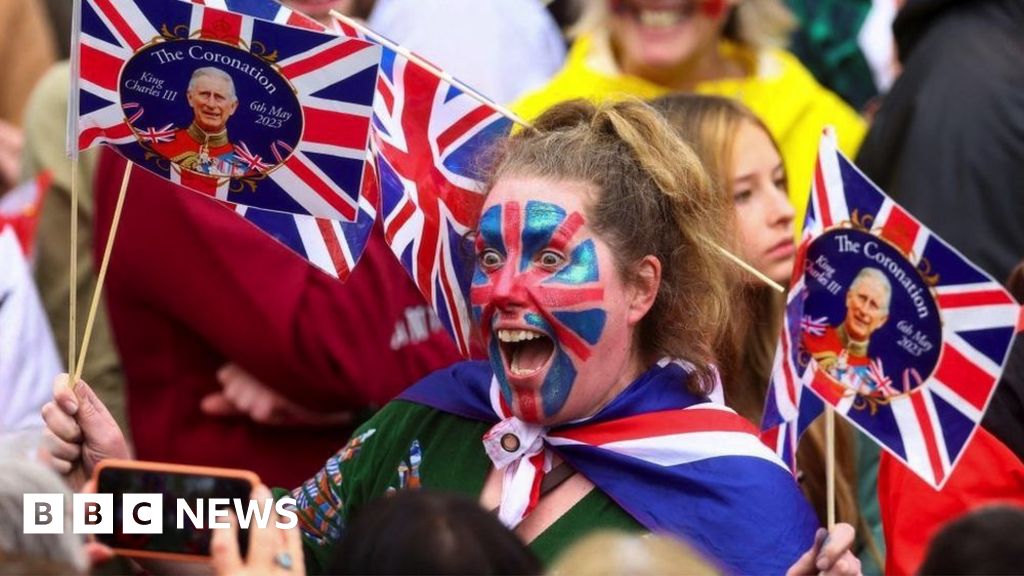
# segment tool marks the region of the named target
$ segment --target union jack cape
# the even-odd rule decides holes
[[[686,392],[685,385],[689,370],[685,363],[663,359],[643,373],[609,404],[589,419],[543,430],[543,444],[609,496],[641,525],[652,531],[667,532],[691,542],[711,558],[723,563],[729,573],[756,574],[782,574],[811,545],[818,520],[783,463],[758,440],[755,427],[730,409]],[[488,362],[464,362],[431,375],[405,391],[400,398],[469,419],[499,424],[513,422]]]
[[[821,140],[807,216],[791,284],[783,330],[777,350],[762,423],[762,439],[792,466],[798,437],[822,410],[824,401],[930,485],[940,490],[978,427],[1004,367],[1022,309],[1004,288],[889,198],[836,149],[833,135],[826,131]],[[881,341],[876,349],[873,335],[869,354],[875,357],[863,372],[864,387],[858,392],[845,389],[808,353],[808,343],[828,330],[825,318],[807,312],[808,301],[829,288],[809,254],[847,229],[901,254],[917,275],[906,283],[923,316],[933,308],[942,322],[934,319],[938,340],[922,339],[903,324],[904,334],[913,335],[909,344],[900,336],[899,344],[917,353],[931,350],[936,358],[930,371],[909,366],[885,375],[898,341]],[[895,268],[878,249],[869,255]],[[887,321],[894,330],[902,329],[894,317]],[[893,282],[892,295],[903,289]],[[926,292],[918,293],[917,285],[926,286]]]

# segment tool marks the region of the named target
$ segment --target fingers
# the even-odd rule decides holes
[[[223,392],[214,392],[204,397],[201,401],[200,408],[203,413],[212,416],[236,416],[242,414],[234,404],[226,396]]]
[[[112,560],[115,555],[112,549],[105,545],[94,541],[90,541],[85,544],[85,550],[90,566],[96,566]]]
[[[286,549],[290,555],[293,561],[293,570],[295,574],[305,574],[303,549],[302,544],[301,531],[295,527],[284,531],[286,540]]]
[[[828,534],[827,530],[823,528],[819,528],[816,532],[813,542],[810,548],[802,555],[798,559],[787,571],[787,576],[795,576],[809,574],[818,574],[815,562],[819,548]]]
[[[274,514],[272,511],[269,520],[265,526],[261,527],[255,522],[250,523],[249,530],[249,539],[247,563],[250,567],[271,567],[274,555],[281,550],[283,543],[281,532],[276,526]],[[262,484],[254,488],[251,497],[260,509],[271,497],[271,492]]]
[[[76,415],[78,408],[78,400],[70,386],[70,376],[66,373],[57,375],[54,381],[53,386],[53,397],[55,402],[64,412],[70,416]]]
[[[858,576],[862,573],[860,560],[850,551],[846,551],[836,562],[833,566],[824,572],[827,576]]]
[[[841,557],[852,547],[855,539],[855,531],[853,527],[846,523],[837,523],[829,533],[828,537],[822,544],[816,558],[815,565],[820,570],[827,570],[836,564]]]
[[[211,549],[212,563],[216,573],[223,576],[242,572],[245,566],[240,555],[237,538],[238,530],[236,517],[232,513],[229,517],[230,528],[213,530],[213,535],[211,541]]]
[[[66,442],[75,443],[81,443],[83,436],[81,428],[74,416],[68,414],[65,408],[60,407],[58,403],[51,401],[44,404],[41,414],[48,431],[58,438]]]

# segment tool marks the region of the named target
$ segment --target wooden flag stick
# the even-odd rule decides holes
[[[835,508],[835,412],[833,407],[826,403],[826,473],[827,527],[830,532],[835,525],[836,521]]]
[[[532,129],[531,125],[507,108],[492,101],[438,68],[414,54],[406,48],[391,41],[370,30],[358,21],[333,10],[330,13],[333,18],[357,30],[377,42],[398,53],[419,65],[443,81],[453,85],[482,104],[489,106],[510,120],[525,128]],[[713,242],[708,242],[728,259],[775,290],[781,293],[785,293],[785,288],[772,280],[729,251]]]
[[[454,86],[482,104],[489,106],[510,120],[525,128],[531,128],[531,125],[507,108],[487,98],[468,86],[416,55],[406,48],[393,42],[374,32],[356,20],[342,14],[334,9],[330,11],[332,17],[368,36],[374,41],[379,43],[419,65],[440,79]]]
[[[78,269],[77,262],[78,240],[78,223],[79,201],[77,179],[79,164],[77,153],[71,160],[71,195],[69,263],[69,314],[68,337],[68,374],[76,374],[76,367],[75,358],[77,350],[77,299]]]
[[[72,387],[77,383],[81,376],[87,353],[94,321],[103,286],[112,249],[116,235],[133,163],[129,161],[126,165],[106,245],[91,302],[83,339],[81,350],[78,357],[77,367],[72,380]]]
[[[785,293],[785,288],[781,285],[771,279],[737,256],[726,249],[708,240],[708,242],[727,258],[744,270],[757,278],[773,289],[781,293]]]

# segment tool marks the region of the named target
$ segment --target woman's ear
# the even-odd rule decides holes
[[[661,264],[657,257],[648,254],[635,266],[633,280],[633,290],[627,320],[630,325],[637,325],[651,308],[655,301],[659,290],[661,279]]]

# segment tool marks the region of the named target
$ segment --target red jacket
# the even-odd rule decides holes
[[[224,419],[205,416],[198,407],[203,396],[220,388],[214,372],[230,360],[301,405],[324,412],[380,405],[426,374],[459,359],[456,348],[436,322],[429,322],[422,298],[376,230],[350,280],[341,285],[216,201],[178,187],[137,167],[132,172],[104,290],[111,322],[125,371],[128,414],[139,459],[251,468],[269,485],[293,486],[310,476],[344,443],[351,429],[294,429],[259,425],[242,418]],[[126,161],[107,150],[101,158],[95,185],[97,261],[102,254]]]

